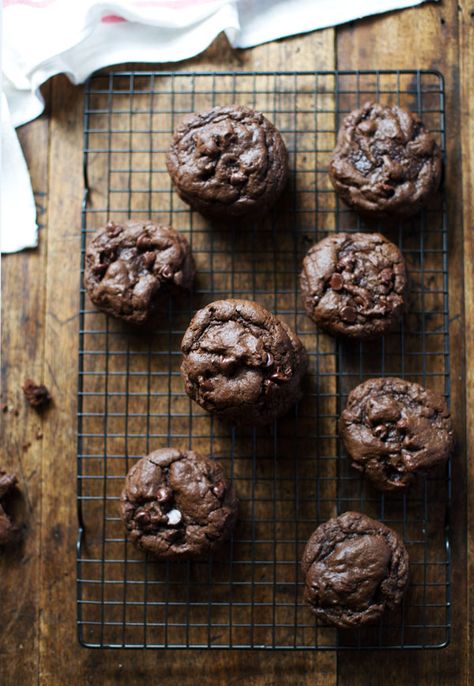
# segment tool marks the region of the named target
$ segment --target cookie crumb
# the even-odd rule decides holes
[[[26,399],[30,406],[36,409],[39,409],[44,407],[50,403],[52,398],[46,386],[41,384],[39,385],[30,379],[26,379],[22,388]]]

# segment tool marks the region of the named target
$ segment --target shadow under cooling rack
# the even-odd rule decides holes
[[[419,113],[445,149],[443,78],[437,73],[420,71],[292,73],[177,73],[121,71],[94,75],[86,85],[84,119],[84,167],[86,190],[82,221],[82,255],[91,232],[109,219],[149,218],[173,225],[189,238],[199,271],[193,294],[165,304],[155,330],[138,333],[96,311],[81,289],[78,466],[78,628],[81,644],[92,647],[317,649],[355,648],[423,648],[447,645],[450,630],[449,469],[418,481],[406,495],[380,495],[353,471],[337,437],[337,419],[349,390],[368,376],[397,375],[416,381],[449,395],[449,357],[447,291],[447,233],[445,205],[441,195],[423,214],[390,228],[379,226],[403,250],[410,273],[409,303],[399,329],[373,343],[340,343],[319,332],[303,311],[297,286],[302,258],[311,244],[333,231],[366,229],[358,216],[339,203],[327,176],[329,158],[343,114],[368,100],[401,104]],[[310,366],[302,400],[289,415],[265,429],[236,429],[213,419],[186,397],[179,373],[181,336],[195,310],[220,296],[255,299],[294,326],[309,352]],[[289,151],[291,178],[281,203],[267,219],[230,226],[213,226],[183,203],[173,191],[164,161],[172,131],[185,113],[229,103],[247,104],[265,113],[281,131]],[[234,481],[241,502],[239,522],[232,540],[220,553],[205,561],[184,563],[158,562],[142,555],[127,542],[118,513],[118,501],[126,471],[149,450],[168,445],[199,450],[220,460]],[[302,600],[302,580],[299,565],[305,542],[319,523],[346,510],[360,510],[391,525],[404,538],[411,560],[411,584],[402,606],[371,627],[343,633],[317,624]]]

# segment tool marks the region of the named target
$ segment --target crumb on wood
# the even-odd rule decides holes
[[[9,408],[7,403],[2,403],[1,405],[1,409],[2,413],[7,413]]]
[[[51,403],[51,396],[46,386],[42,384],[38,385],[32,379],[26,379],[22,388],[27,401],[34,409],[40,409]]]

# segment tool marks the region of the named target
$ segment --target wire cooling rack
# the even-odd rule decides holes
[[[317,330],[303,311],[296,281],[304,254],[312,243],[335,230],[364,230],[362,221],[338,201],[326,174],[341,116],[368,99],[401,104],[417,111],[445,149],[443,79],[438,73],[417,71],[222,73],[119,72],[94,75],[86,85],[84,123],[84,163],[85,191],[82,228],[82,255],[90,232],[112,218],[145,217],[171,224],[189,237],[199,270],[194,293],[165,304],[155,331],[138,333],[98,312],[81,290],[78,469],[78,628],[81,644],[91,647],[325,649],[348,648],[440,648],[450,641],[449,468],[417,482],[406,495],[376,493],[350,466],[338,440],[337,419],[350,389],[369,376],[400,375],[449,395],[449,367],[446,212],[441,196],[417,217],[390,229],[380,226],[403,250],[410,272],[409,306],[398,330],[372,343],[339,343]],[[294,326],[309,352],[310,366],[302,402],[286,417],[265,429],[234,428],[210,417],[185,395],[179,372],[181,337],[194,310],[215,299],[229,296],[255,299]],[[185,113],[230,103],[247,104],[265,113],[282,132],[290,154],[291,179],[283,200],[267,220],[242,221],[238,227],[214,226],[186,206],[173,191],[164,162],[172,131]],[[167,445],[198,450],[218,458],[234,481],[241,503],[240,520],[233,538],[223,551],[203,562],[155,562],[128,544],[118,513],[118,500],[126,472],[141,455]],[[346,510],[360,510],[387,523],[402,535],[411,559],[411,584],[401,608],[387,614],[372,628],[340,632],[317,624],[302,601],[303,580],[298,566],[307,538],[320,522]]]

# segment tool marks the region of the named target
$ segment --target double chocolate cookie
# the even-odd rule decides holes
[[[240,300],[222,300],[211,303],[197,312],[190,323],[182,342],[183,361],[181,368],[187,394],[207,411],[229,421],[254,425],[267,423],[288,411],[301,395],[301,380],[307,369],[307,354],[301,341],[288,325],[255,302]]]
[[[404,304],[404,296],[406,285],[406,272],[404,259],[398,247],[378,233],[336,233],[328,236],[313,246],[304,259],[300,282],[305,309],[310,317],[328,333],[358,339],[368,339],[378,337],[390,330],[398,319]]]
[[[446,461],[452,452],[454,445],[451,417],[444,398],[438,393],[425,389],[421,385],[393,377],[369,379],[351,391],[339,421],[340,435],[354,467],[368,477],[377,488],[384,491],[400,490],[406,488],[413,480],[417,472],[425,472]]]
[[[354,111],[346,117],[338,134],[337,146],[333,153],[329,169],[330,178],[336,190],[347,204],[362,214],[375,218],[400,217],[412,215],[424,207],[439,187],[442,166],[440,149],[433,135],[425,129],[418,116],[399,106],[388,107],[369,102],[361,108]]]
[[[181,451],[170,448],[164,448],[153,452],[139,460],[129,471],[121,497],[121,515],[127,529],[130,540],[141,550],[160,558],[192,558],[201,557],[217,549],[230,535],[237,517],[238,502],[232,486],[225,476],[221,465],[192,451]]]
[[[395,531],[361,513],[347,512],[338,517],[327,521],[317,528],[307,542],[302,559],[302,570],[305,577],[304,599],[319,620],[339,628],[354,628],[376,621],[386,609],[392,609],[401,602],[408,582],[409,561],[407,551],[402,541]]]
[[[18,529],[14,524],[10,516],[5,512],[4,508],[0,502],[0,546],[8,545],[15,542],[18,536]],[[16,488],[17,480],[14,475],[10,475],[0,469],[0,501],[9,496]]]
[[[190,289],[195,275],[195,267],[189,244],[184,236],[172,228],[150,222],[129,221],[123,224],[118,224],[112,221],[94,234],[87,248],[85,259],[84,285],[93,303],[101,310],[113,316],[138,325],[145,323],[157,308],[161,296],[175,289]]]
[[[230,105],[222,107],[215,107],[209,111],[189,115],[184,119],[175,132],[167,158],[168,171],[180,197],[192,207],[205,215],[223,219],[267,212],[274,204],[282,192],[288,177],[288,157],[286,147],[278,130],[260,113],[243,106]]]

